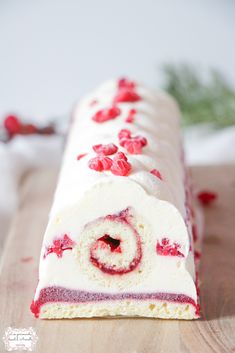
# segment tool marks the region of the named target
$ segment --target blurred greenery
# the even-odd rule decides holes
[[[182,113],[183,125],[190,125],[203,122],[210,123],[217,127],[225,127],[235,124],[235,91],[225,79],[221,73],[215,70],[210,70],[205,78],[193,65],[183,64],[176,65],[170,64],[163,65],[164,83],[164,89],[176,98],[180,106]]]

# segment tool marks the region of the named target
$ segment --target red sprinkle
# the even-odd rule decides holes
[[[131,164],[126,160],[122,158],[120,159],[116,158],[118,159],[114,159],[111,169],[111,171],[114,175],[121,176],[127,176],[131,170]]]
[[[135,90],[136,86],[135,82],[133,81],[131,81],[125,78],[118,80],[118,89],[115,97],[114,98],[114,103],[118,103],[123,102],[121,103],[130,102],[136,102],[140,100],[141,98]]]
[[[94,151],[98,154],[101,154],[107,156],[107,155],[111,155],[117,152],[118,151],[118,147],[115,144],[111,143],[110,144],[102,145],[104,144],[99,144],[95,145],[92,147]]]
[[[72,239],[71,240],[67,234],[63,234],[65,235],[61,238],[58,238],[54,239],[53,243],[54,244],[46,248],[46,250],[44,254],[44,259],[48,254],[52,253],[55,253],[59,259],[60,258],[61,258],[63,254],[63,251],[67,250],[71,250],[75,244],[75,243]]]
[[[88,164],[89,168],[94,170],[100,172],[107,170],[111,170],[110,169],[113,163],[112,159],[111,159],[108,157],[103,156],[99,156],[94,158],[93,158],[89,160]]]
[[[184,254],[179,251],[180,245],[175,242],[172,244],[170,244],[170,240],[168,238],[164,238],[161,240],[161,244],[160,242],[157,242],[156,249],[157,254],[163,256],[173,256],[184,257]]]
[[[133,89],[120,89],[117,93],[115,97],[114,98],[114,103],[121,103],[132,102],[136,102],[142,99],[141,98]]]
[[[125,121],[127,123],[133,123],[134,121],[135,116],[137,112],[136,109],[131,109],[129,112],[127,117]]]
[[[125,140],[125,141],[123,145],[126,149],[128,153],[133,154],[141,154],[142,152],[142,145],[141,141],[140,141],[136,139],[129,139]]]
[[[97,111],[95,114],[92,118],[92,120],[98,123],[102,123],[107,121],[110,120],[117,118],[121,113],[121,110],[115,105],[110,108],[105,109]]]
[[[77,160],[79,160],[86,156],[88,154],[86,153],[82,153],[84,154],[80,154],[77,156]]]
[[[122,78],[118,80],[118,88],[121,89],[125,88],[126,89],[134,89],[136,87],[136,83],[133,81],[129,80],[126,78]]]
[[[4,126],[8,133],[8,134],[12,136],[12,135],[19,134],[21,130],[22,124],[19,119],[16,116],[12,115],[8,115],[4,120]]]
[[[153,171],[152,169],[150,173],[152,174],[161,180],[163,180],[161,173],[156,169],[153,169]]]
[[[199,192],[197,196],[199,200],[202,204],[206,206],[207,205],[208,205],[217,199],[218,195],[214,192],[208,191],[203,191]]]
[[[147,145],[147,139],[145,137],[141,136],[137,136],[133,139],[140,141],[142,146],[143,147]]]
[[[131,134],[130,130],[126,129],[122,129],[118,134],[119,141],[120,140],[122,140],[124,138],[131,138]]]
[[[130,130],[126,129],[122,129],[119,133],[118,136],[120,145],[125,148],[130,154],[141,154],[142,152],[142,148],[147,145],[147,139],[144,137],[140,136],[132,137],[131,134]]]
[[[119,159],[122,159],[126,161],[128,160],[126,156],[123,152],[119,152],[114,156],[113,160],[115,161]]]

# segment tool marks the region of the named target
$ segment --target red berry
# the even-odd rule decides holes
[[[122,129],[118,134],[119,141],[120,140],[124,138],[131,138],[131,134],[130,130],[126,129]]]
[[[136,114],[137,113],[135,109],[131,109],[129,112],[127,117],[125,121],[128,123],[132,123],[134,122],[134,118]]]
[[[53,253],[54,253],[58,256],[56,257],[62,257],[63,253],[63,251],[67,250],[71,250],[75,244],[75,242],[71,239],[69,238],[67,234],[63,234],[65,235],[61,238],[58,238],[54,239],[53,244],[46,248],[46,250],[44,254],[44,259],[48,254]]]
[[[171,244],[168,238],[164,238],[160,240],[162,241],[161,242],[157,241],[156,250],[157,254],[163,256],[173,256],[184,257],[184,254],[179,251],[180,245],[175,242]]]
[[[122,129],[119,133],[118,136],[120,145],[125,148],[131,154],[141,154],[142,152],[142,147],[146,146],[147,144],[147,140],[146,138],[141,136],[131,137],[131,133],[130,130],[126,129]]]
[[[131,169],[131,164],[127,161],[124,159],[118,159],[114,160],[111,168],[111,172],[115,175],[122,176],[127,176],[129,173]]]
[[[106,145],[101,144],[95,145],[92,147],[94,151],[98,154],[107,155],[105,156],[110,155],[111,155],[117,152],[118,148],[115,144],[111,143],[110,144],[106,144]]]
[[[34,134],[38,132],[38,130],[36,126],[32,124],[22,124],[22,125],[21,129],[20,134],[25,135],[27,135]]]
[[[63,247],[73,246],[74,245],[74,241],[69,238],[67,234],[65,234],[63,238],[63,242],[62,243]]]
[[[103,170],[110,170],[111,167],[113,163],[112,159],[111,159],[108,157],[101,157],[100,156],[103,167]]]
[[[161,173],[156,169],[153,169],[153,171],[152,169],[150,173],[152,174],[161,180],[163,180]]]
[[[120,89],[124,88],[129,89],[134,89],[136,85],[134,81],[129,80],[126,78],[122,78],[118,80],[118,88]]]
[[[132,102],[136,102],[140,100],[142,98],[132,89],[126,89],[124,88],[119,90],[114,98],[114,103],[119,103]]]
[[[121,110],[116,106],[112,106],[111,108],[103,109],[104,110],[99,110],[92,118],[92,120],[98,123],[102,123],[107,121],[110,120],[114,119],[120,115],[121,114]]]
[[[100,157],[96,157],[91,159],[90,159],[88,163],[89,168],[100,172],[103,171],[103,166],[99,158]]]
[[[133,154],[141,154],[142,152],[142,146],[141,142],[135,139],[126,139],[124,143],[124,147],[125,147],[128,153]]]
[[[9,135],[14,135],[20,133],[22,125],[20,121],[17,117],[13,115],[10,115],[6,117],[4,121],[4,126],[7,131],[8,131]]]
[[[127,159],[126,155],[122,152],[118,152],[114,157],[113,159],[114,161],[118,159],[122,159],[126,161],[127,161]]]
[[[86,153],[82,153],[84,154],[80,154],[77,156],[77,160],[79,160],[86,156],[88,154]]]
[[[98,157],[92,158],[88,163],[89,168],[95,170],[99,172],[106,170],[110,170],[111,167],[113,163],[112,159],[108,158],[110,157],[99,156]]]
[[[209,191],[202,191],[200,192],[199,192],[197,196],[199,200],[203,205],[207,205],[216,200],[217,198],[217,194],[213,192]]]
[[[142,146],[143,147],[147,145],[147,139],[145,137],[141,136],[136,136],[135,139],[139,141],[140,141],[140,142]]]

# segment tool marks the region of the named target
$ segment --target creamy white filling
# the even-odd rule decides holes
[[[85,251],[83,247],[82,252],[83,267],[76,251],[64,251],[62,258],[58,258],[55,254],[50,254],[45,259],[41,258],[40,273],[40,280],[37,295],[40,288],[52,285],[58,285],[90,291],[96,291],[101,292],[122,290],[147,293],[153,291],[180,293],[196,298],[196,294],[194,282],[194,267],[191,253],[189,253],[189,237],[182,217],[176,208],[169,203],[147,194],[139,185],[130,180],[121,177],[114,181],[108,180],[102,183],[94,185],[89,191],[85,192],[82,200],[70,208],[66,207],[51,218],[45,235],[46,244],[51,244],[55,236],[66,234],[79,245],[80,237],[86,225],[93,221],[105,216],[115,214],[129,206],[135,210],[136,216],[134,223],[134,227],[141,236],[143,256],[141,263],[141,274],[135,271],[116,277],[108,274],[104,274],[89,263],[89,259],[84,260]],[[156,255],[156,242],[164,237],[167,237],[178,244],[185,258],[178,257],[162,256]],[[99,236],[103,236],[102,231]]]

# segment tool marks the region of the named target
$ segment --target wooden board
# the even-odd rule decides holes
[[[129,353],[140,352],[170,352],[174,353],[183,352],[235,352],[235,213],[235,167],[209,167],[193,168],[193,175],[197,189],[203,188],[215,190],[219,196],[218,201],[205,210],[206,218],[206,225],[201,264],[201,299],[203,318],[197,321],[179,321],[144,319],[88,319],[44,321],[35,319],[29,310],[29,306],[33,296],[37,281],[37,273],[39,253],[43,235],[47,221],[48,212],[51,205],[54,188],[56,184],[57,170],[42,170],[35,172],[30,172],[24,179],[21,186],[21,202],[5,247],[0,282],[0,331],[1,337],[8,326],[19,327],[34,327],[39,338],[35,352],[77,353],[82,352],[98,353],[105,352]],[[0,341],[0,350],[4,352],[3,342]]]

